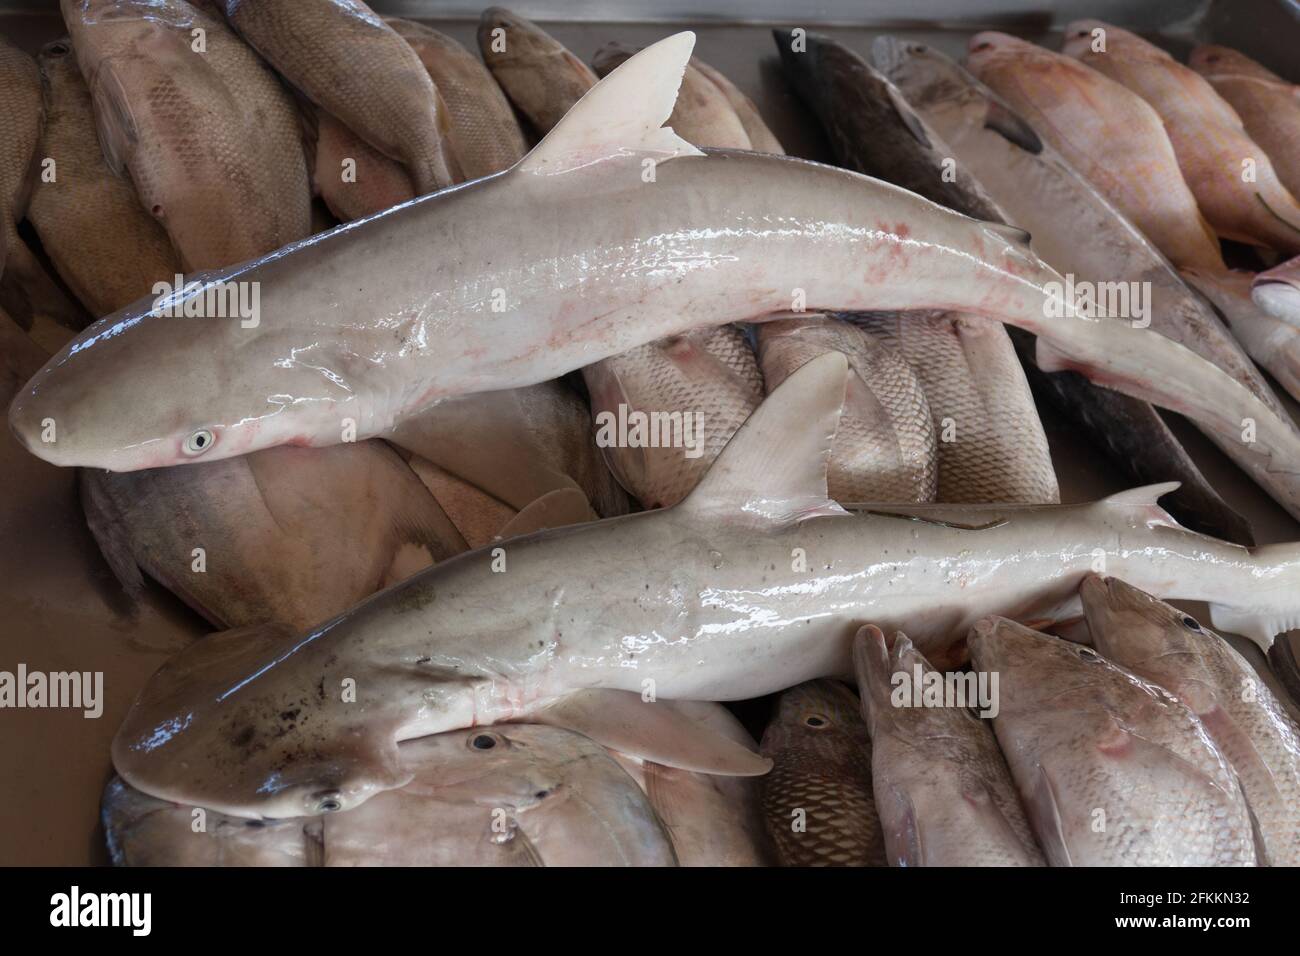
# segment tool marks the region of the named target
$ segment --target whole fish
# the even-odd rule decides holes
[[[670,113],[694,37],[680,33],[643,50],[598,84],[528,156],[508,172],[425,197],[237,267],[217,271],[163,305],[145,301],[99,321],[53,359],[10,407],[10,426],[34,453],[56,463],[127,470],[236,455],[279,444],[334,444],[354,425],[358,438],[379,436],[441,398],[535,383],[669,335],[789,309],[792,288],[811,291],[808,309],[953,309],[1019,325],[1037,334],[1040,362],[1082,371],[1118,389],[1167,404],[1259,458],[1258,469],[1300,476],[1300,433],[1244,386],[1178,344],[1118,320],[1088,321],[1059,293],[1060,277],[1028,251],[1023,234],[954,213],[895,187],[842,170],[773,155],[736,151],[702,153],[659,125]],[[206,312],[214,293],[256,282],[260,300],[256,325],[227,318],[178,322],[174,310]],[[45,418],[57,422],[56,441],[41,441]],[[1242,420],[1254,421],[1253,442],[1242,443]],[[427,257],[433,247],[458,250],[455,256]],[[654,159],[654,189],[641,179]],[[521,218],[547,228],[519,230]],[[773,217],[795,224],[772,230]]]
[[[1253,283],[1251,295],[1256,304],[1271,315],[1296,328],[1300,328],[1300,257],[1296,257],[1257,275]]]
[[[1081,20],[1066,25],[1063,51],[1128,88],[1150,103],[1162,120],[1185,178],[1207,220],[1222,237],[1273,248],[1291,255],[1300,254],[1300,204],[1281,182],[1267,153],[1249,137],[1239,116],[1204,77],[1175,60],[1167,52],[1132,33],[1097,20]],[[1105,51],[1094,50],[1094,31],[1104,31]],[[1176,264],[1195,267],[1203,264],[1184,262],[1171,255]]]
[[[685,69],[675,105],[665,124],[685,140],[698,147],[712,147],[749,150],[753,147],[745,127],[730,102],[717,85],[689,62]],[[637,52],[637,48],[618,43],[610,43],[599,49],[593,57],[592,65],[597,75],[603,78]]]
[[[406,742],[400,749],[402,764],[410,769],[412,780],[405,788],[387,793],[350,813],[259,824],[206,810],[205,831],[193,832],[194,808],[148,798],[115,779],[104,795],[104,820],[113,859],[118,865],[477,866],[669,866],[675,863],[672,845],[649,803],[632,779],[598,746],[580,735],[554,727],[515,724],[448,733]]]
[[[1300,89],[1238,51],[1223,46],[1203,45],[1194,48],[1188,57],[1188,65],[1207,80],[1217,93],[1237,113],[1248,136],[1266,152],[1283,186],[1294,196],[1300,195]]]
[[[613,756],[643,789],[671,839],[679,866],[769,866],[771,851],[762,818],[759,787],[763,778],[725,776],[697,773],[630,758],[615,752]],[[752,749],[754,742],[742,724],[721,704],[698,701],[678,701],[667,704],[692,721]]]
[[[315,130],[312,175],[313,183],[331,213],[340,221],[347,222],[366,217],[413,199],[418,194],[410,174],[401,163],[376,149],[327,111],[313,105],[309,107]]]
[[[806,362],[831,350],[847,356],[850,372],[843,410],[832,449],[828,480],[831,499],[843,503],[866,501],[934,501],[938,478],[938,456],[936,434],[930,407],[917,374],[898,352],[855,325],[835,317],[813,315],[764,323],[758,338],[759,360],[769,394]]]
[[[918,703],[917,687],[928,679],[944,679],[900,631],[888,646],[881,630],[868,624],[856,636],[853,654],[863,714],[869,729],[872,780],[889,862],[899,866],[1041,866],[1045,864],[1021,805],[1011,775],[990,726],[964,706],[941,702],[938,706]]]
[[[1181,270],[1182,277],[1210,300],[1224,317],[1227,327],[1255,361],[1270,373],[1292,397],[1300,400],[1300,326],[1269,312],[1266,307],[1273,297],[1268,291],[1270,273],[1254,274],[1239,270],[1205,274],[1192,270]],[[1252,296],[1252,288],[1266,290],[1262,296],[1257,292]],[[1295,315],[1300,323],[1300,310]]]
[[[850,316],[850,321],[901,356],[914,371],[930,411],[936,443],[937,477],[934,500],[942,502],[1049,504],[1060,502],[1059,488],[1045,434],[1015,348],[1000,323],[957,313],[936,313],[924,319],[907,315],[873,313]]]
[[[381,152],[401,162],[409,172],[419,195],[448,186],[453,182],[443,147],[447,118],[441,110],[436,88],[412,48],[361,0],[221,0],[230,25],[291,84]]]
[[[1157,107],[1105,70],[1099,71],[1070,57],[999,32],[980,32],[970,39],[966,67],[997,94],[1146,235],[1176,266],[1209,270],[1224,268],[1217,240],[1202,211],[1189,171],[1184,169]]]
[[[826,465],[845,391],[847,360],[832,352],[802,367],[752,415],[690,496],[678,506],[518,538],[456,557],[372,597],[345,615],[300,636],[276,627],[242,629],[208,637],[160,668],[121,728],[113,749],[116,770],[133,786],[152,795],[244,816],[290,816],[349,807],[410,780],[397,759],[397,741],[458,728],[521,719],[570,727],[621,753],[682,769],[744,776],[764,773],[769,762],[648,699],[747,700],[814,677],[851,676],[850,641],[866,613],[894,629],[906,620],[919,648],[935,663],[961,660],[960,641],[974,621],[994,611],[1038,621],[1078,617],[1078,584],[1096,562],[1162,596],[1210,601],[1217,625],[1264,640],[1300,621],[1300,544],[1236,547],[1180,529],[1154,502],[1165,487],[1132,490],[1092,504],[1064,506],[876,505],[847,515],[827,498]]]
[[[973,662],[979,673],[998,673],[1000,693],[994,729],[1048,862],[1054,866],[1254,866],[1256,858],[1250,815],[1235,774],[1197,717],[1173,695],[1100,657],[1095,650],[1034,631],[1007,619],[995,617],[977,622],[968,637]]]
[[[1109,659],[1170,692],[1194,712],[1236,773],[1262,842],[1261,865],[1300,866],[1300,730],[1252,666],[1220,636],[1203,628],[1193,617],[1115,578],[1092,575],[1084,579],[1080,593],[1095,648]]]
[[[126,473],[84,471],[81,486],[88,523],[103,553],[130,594],[140,593],[143,572],[167,587],[219,629],[275,622],[300,630],[335,616],[386,585],[469,547],[411,469],[383,442],[373,440],[318,449],[281,447],[188,469],[160,469]]]
[[[481,61],[455,40],[422,24],[395,18],[384,18],[386,22],[413,48],[436,86],[447,112],[449,141],[456,163],[465,179],[475,179],[508,169],[527,152],[527,144],[507,98]]]
[[[764,818],[782,866],[885,866],[885,845],[872,788],[872,741],[861,716],[857,696],[835,680],[816,680],[794,686],[780,694],[774,714],[763,735],[760,751],[774,762],[771,771],[761,779]]]
[[[171,283],[183,269],[166,231],[143,207],[130,180],[115,174],[105,163],[96,132],[91,95],[79,71],[70,42],[65,38],[46,45],[38,56],[46,95],[46,119],[39,154],[54,161],[54,179],[36,179],[27,214],[59,274],[94,317],[109,314],[148,294],[159,281]]]
[[[550,131],[568,111],[599,80],[593,70],[561,44],[534,23],[502,7],[489,7],[481,14],[477,35],[481,56],[497,82],[515,107],[528,121],[539,137]]]
[[[34,176],[35,152],[41,133],[43,118],[42,82],[39,69],[33,58],[0,36],[0,273],[5,269],[9,250],[20,241],[17,231],[17,224],[25,214]]]
[[[929,47],[881,37],[874,46],[875,60],[959,160],[1015,223],[1031,231],[1035,250],[1061,272],[1101,290],[1118,288],[1134,295],[1146,295],[1145,310],[1151,331],[1190,348],[1237,380],[1272,409],[1271,417],[1288,418],[1270,388],[1206,301],[1189,288],[1163,255],[1095,188],[996,95],[947,58]],[[1185,499],[1187,510],[1211,516],[1219,527],[1240,526],[1182,453],[1163,454],[1180,446],[1147,409],[1110,407],[1098,398],[1102,411],[1116,414],[1115,425],[1125,421],[1142,423],[1142,466],[1162,481],[1174,476],[1197,479],[1200,492]],[[1206,434],[1287,509],[1300,512],[1300,497],[1290,478],[1260,467],[1241,441],[1241,418],[1235,431],[1210,428],[1198,420]],[[1139,443],[1116,427],[1111,434],[1094,427],[1089,431],[1098,444]],[[1070,389],[1068,381],[1052,387]],[[1100,413],[1085,409],[1095,419]]]
[[[699,72],[715,85],[727,100],[738,117],[751,144],[751,148],[757,151],[779,154],[786,153],[785,149],[763,119],[756,105],[726,76],[697,57],[693,57],[690,62],[691,67]]]

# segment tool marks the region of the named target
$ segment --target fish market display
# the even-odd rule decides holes
[[[290,96],[267,65],[222,22],[183,0],[63,0],[62,8],[80,68],[90,90],[105,158],[114,171],[128,170],[142,204],[167,230],[187,270],[216,269],[259,256],[309,234],[310,191],[297,111]],[[201,52],[196,49],[195,29],[202,32]],[[190,122],[176,123],[177,115],[192,117]]]
[[[1294,196],[1300,193],[1300,89],[1238,51],[1219,45],[1203,45],[1194,48],[1188,58],[1188,65],[1207,80],[1218,95],[1230,105],[1239,117],[1250,139],[1264,149],[1284,187]]]
[[[1102,658],[1095,650],[1042,634],[1001,617],[977,623],[968,639],[976,671],[1000,674],[1000,707],[992,723],[1048,863],[1056,866],[1143,865],[1254,866],[1256,859],[1250,814],[1233,770],[1196,715],[1174,696]]]
[[[673,844],[637,785],[604,750],[580,735],[554,727],[514,724],[421,738],[401,745],[401,759],[413,776],[407,787],[382,795],[354,813],[259,824],[204,809],[204,831],[194,833],[194,808],[149,798],[115,779],[104,793],[104,821],[114,859],[119,865],[288,866],[444,865],[469,866],[675,866]]]
[[[78,69],[70,42],[64,38],[47,45],[38,56],[46,93],[46,117],[39,153],[54,162],[54,180],[36,179],[27,213],[63,280],[94,316],[106,315],[139,299],[161,281],[171,283],[183,269],[164,227],[146,211],[129,179],[117,175],[105,163],[96,132],[91,94]]]
[[[297,90],[341,121],[379,151],[401,162],[410,174],[419,195],[450,185],[454,181],[442,146],[446,120],[436,90],[414,50],[361,0],[220,0],[232,28]]]
[[[1247,135],[1239,116],[1204,77],[1132,32],[1094,20],[1081,20],[1066,26],[1063,51],[1139,94],[1159,113],[1187,182],[1207,220],[1222,237],[1269,247],[1293,255],[1300,253],[1300,204],[1281,182],[1267,153]],[[1094,33],[1099,30],[1105,34],[1104,50],[1094,50]]]
[[[775,712],[764,733],[760,751],[774,762],[772,769],[762,780],[765,822],[783,866],[884,866],[885,846],[872,789],[872,747],[855,695],[835,680],[817,680],[791,687],[779,696]]]
[[[1007,766],[989,724],[966,707],[954,701],[926,700],[924,682],[929,675],[939,676],[903,633],[897,633],[889,645],[880,629],[867,625],[856,636],[853,655],[863,711],[871,736],[871,769],[889,863],[902,866],[1044,866]]]
[[[470,725],[525,718],[570,727],[625,753],[683,769],[740,775],[763,774],[769,763],[725,737],[705,735],[640,697],[648,688],[665,698],[743,700],[813,677],[850,675],[849,642],[865,609],[888,627],[904,626],[931,661],[960,659],[960,640],[973,622],[997,608],[1028,620],[1077,617],[1077,584],[1096,561],[1157,594],[1211,601],[1215,622],[1266,643],[1300,618],[1295,602],[1296,545],[1273,545],[1248,551],[1179,528],[1154,502],[1163,488],[1138,489],[1083,506],[879,505],[846,514],[826,498],[826,464],[844,396],[847,361],[836,352],[803,365],[751,416],[691,495],[677,507],[527,536],[440,563],[302,636],[271,626],[217,634],[168,662],[141,696],[114,744],[115,765],[126,781],[149,794],[247,816],[302,815],[324,804],[346,808],[408,781],[396,758],[396,741]],[[340,687],[365,695],[366,707],[353,707],[340,696]],[[541,616],[519,594],[546,595]],[[556,585],[559,568],[581,586]]]
[[[0,386],[9,428],[0,445],[0,743],[0,863],[129,867],[878,867],[963,867],[1300,865],[1300,418],[1300,206],[1294,198],[1296,111],[1283,14],[1205,4],[1174,22],[1162,4],[1115,25],[1075,20],[1057,53],[985,25],[1050,37],[1078,13],[935,21],[899,6],[772,28],[702,9],[699,46],[686,14],[602,23],[561,3],[540,26],[498,6],[469,21],[423,4],[334,0],[66,0],[5,19],[0,46]],[[50,898],[52,923],[125,923],[149,936],[150,893],[100,894],[78,879]],[[1150,912],[1146,893],[1118,902],[1158,926],[1212,921]],[[301,877],[276,902],[294,914]],[[909,889],[873,893],[888,908]],[[967,51],[970,72],[939,51]]]
[[[1194,618],[1113,577],[1104,579],[1094,575],[1084,580],[1080,593],[1094,645],[1104,656],[1170,692],[1195,713],[1236,773],[1263,845],[1262,865],[1300,866],[1300,730],[1247,661],[1220,636],[1203,628]]]

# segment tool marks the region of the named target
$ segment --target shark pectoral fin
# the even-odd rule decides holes
[[[589,522],[598,520],[598,516],[591,507],[585,494],[575,486],[571,488],[560,488],[546,494],[534,501],[517,514],[497,534],[502,539],[528,534],[545,529]]]
[[[632,56],[588,91],[532,151],[513,168],[515,172],[551,175],[578,169],[614,157],[644,153],[656,157],[660,162],[680,156],[701,156],[705,155],[664,125],[673,111],[682,79],[694,45],[695,35],[687,30],[659,41]]]
[[[727,776],[755,776],[767,773],[772,763],[734,740],[696,724],[666,702],[646,701],[635,692],[604,689],[588,689],[575,692],[530,717],[534,721],[577,731],[606,747],[643,760],[683,770]]]
[[[848,514],[828,496],[826,471],[845,396],[849,362],[842,353],[833,351],[818,356],[795,371],[755,410],[727,444],[698,486],[676,507],[686,516],[719,517],[760,527],[789,524],[815,515]]]

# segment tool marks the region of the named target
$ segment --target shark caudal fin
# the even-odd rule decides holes
[[[588,91],[530,153],[513,168],[518,172],[542,175],[559,174],[618,157],[643,155],[661,162],[677,157],[705,155],[698,149],[679,137],[671,128],[663,126],[673,111],[684,73],[694,47],[695,35],[689,31],[676,34],[637,52]]]
[[[605,746],[627,755],[665,766],[695,772],[729,776],[750,776],[766,774],[771,768],[772,762],[736,741],[689,718],[667,703],[645,700],[635,692],[607,689],[586,689],[569,694],[556,703],[530,716],[530,720],[574,730]]]
[[[683,514],[711,517],[763,527],[792,523],[815,515],[848,514],[828,497],[827,475],[830,453],[844,401],[848,370],[847,360],[841,352],[830,351],[801,366],[765,399],[734,435],[699,484],[676,508]]]
[[[1240,607],[1211,602],[1209,608],[1211,621],[1215,629],[1234,633],[1254,641],[1267,655],[1277,635],[1300,627],[1300,541],[1265,545],[1249,549],[1251,558],[1265,568],[1276,570],[1281,577],[1289,578],[1291,583],[1284,587],[1278,582],[1266,592],[1275,598],[1269,601],[1263,592],[1244,596],[1244,602]]]

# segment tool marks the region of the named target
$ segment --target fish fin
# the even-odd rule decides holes
[[[106,164],[118,177],[126,176],[129,163],[138,143],[138,129],[130,105],[130,100],[120,79],[110,63],[102,63],[95,73],[93,81],[90,85],[99,144]]]
[[[1016,146],[1032,154],[1040,154],[1044,147],[1038,135],[1029,124],[1005,105],[995,100],[989,100],[985,119],[985,127],[997,133]]]
[[[591,507],[586,496],[579,488],[558,488],[540,497],[516,514],[498,533],[498,537],[504,539],[532,533],[540,530],[590,522],[598,520],[598,516]]]
[[[1271,207],[1265,197],[1260,193],[1256,192],[1255,196],[1268,214],[1284,226],[1300,235],[1300,226],[1286,218]]]
[[[1026,808],[1034,824],[1034,832],[1050,866],[1057,867],[1073,866],[1068,846],[1065,840],[1061,813],[1055,789],[1045,767],[1039,766],[1035,775]]]
[[[933,144],[929,132],[924,123],[892,82],[885,78],[885,88],[889,99],[895,111],[905,127],[922,146],[928,149],[933,149]]]
[[[670,117],[696,37],[691,31],[680,32],[639,51],[589,90],[542,140],[513,168],[520,172],[545,175],[562,173],[615,157],[643,153],[658,156],[660,162],[680,156],[701,156],[705,155],[663,124]]]
[[[1260,613],[1247,607],[1237,607],[1216,603],[1209,603],[1210,620],[1216,630],[1230,632],[1252,640],[1267,655],[1276,635],[1300,627],[1300,613]],[[1256,555],[1265,548],[1256,548],[1251,552]]]
[[[898,805],[896,811],[889,815],[893,824],[886,835],[886,844],[891,850],[889,862],[900,867],[925,867],[925,857],[924,846],[915,806],[909,794],[895,786],[889,786],[888,795]]]
[[[848,362],[842,353],[830,350],[797,369],[762,402],[730,440],[696,488],[677,507],[688,514],[703,516],[722,514],[758,526],[784,525],[817,515],[847,515],[847,511],[830,500],[826,483],[831,446],[838,426],[847,386]]]
[[[1175,492],[1182,486],[1180,481],[1168,481],[1129,489],[1110,495],[1103,499],[1104,503],[1120,505],[1156,505],[1161,497]]]
[[[1003,240],[1029,248],[1031,241],[1031,234],[1022,228],[1009,224],[987,221],[983,223],[985,232],[991,233]]]
[[[1040,335],[1035,341],[1034,361],[1041,372],[1052,373],[1064,371],[1073,371],[1086,376],[1087,368],[1071,358],[1064,352]]]
[[[540,712],[529,715],[529,720],[577,731],[606,747],[643,760],[684,770],[727,776],[755,776],[767,773],[773,763],[734,740],[697,724],[669,705],[645,701],[635,692],[607,689],[588,689],[573,692]]]
[[[133,603],[138,602],[142,596],[144,588],[144,578],[132,548],[130,536],[100,485],[101,475],[84,469],[77,474],[80,496],[87,525],[103,557],[116,579]]]

